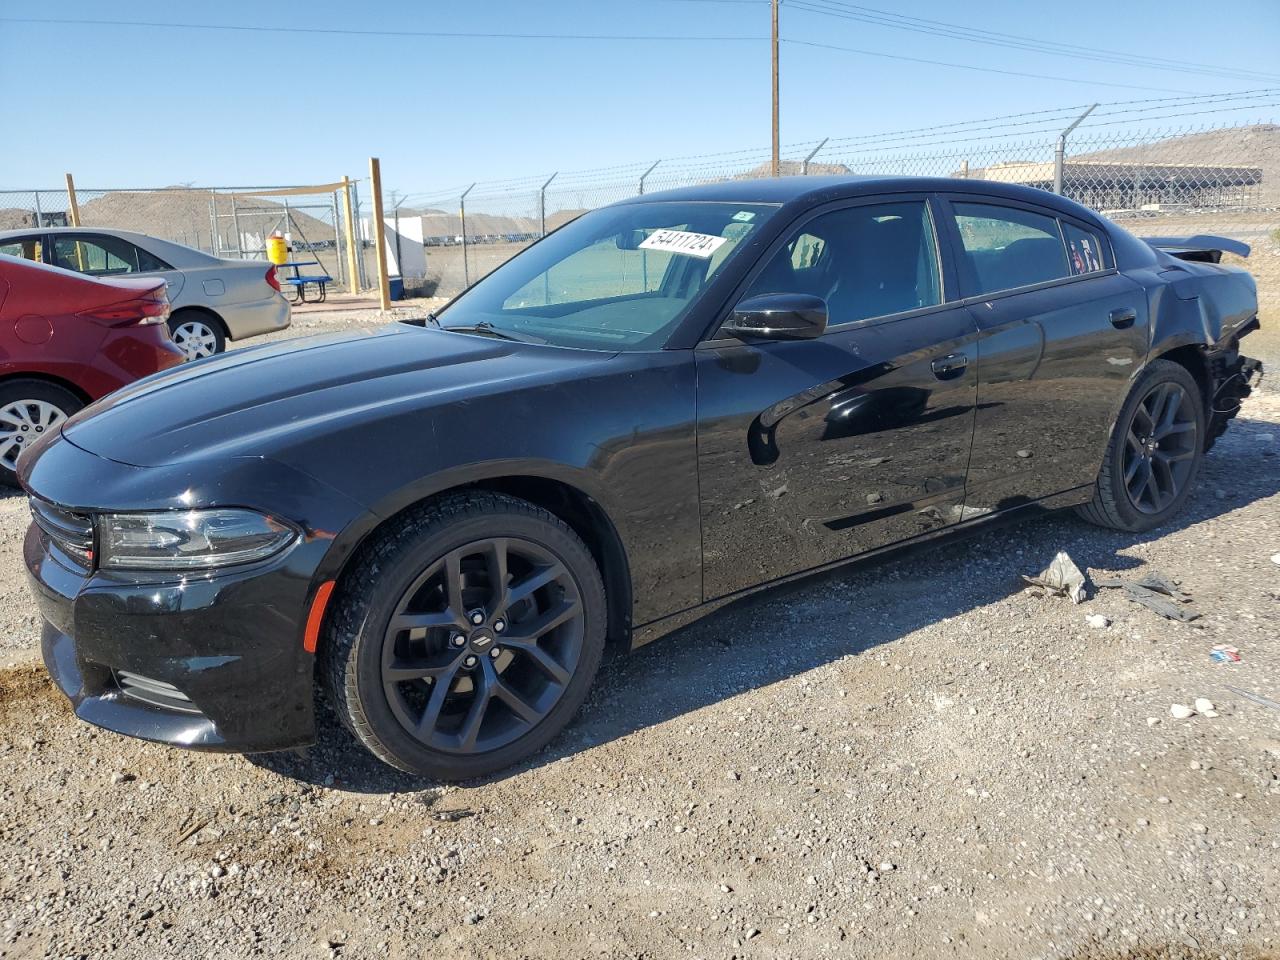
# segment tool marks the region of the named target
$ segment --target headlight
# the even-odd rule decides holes
[[[100,567],[115,569],[190,569],[218,567],[261,560],[276,554],[292,543],[296,536],[294,529],[268,516],[246,509],[227,508],[173,512],[102,514],[97,517]]]

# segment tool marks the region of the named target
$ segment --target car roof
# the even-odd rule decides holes
[[[1074,202],[1041,189],[986,180],[943,177],[825,175],[725,180],[646,194],[622,203],[645,203],[671,201],[718,201],[744,203],[815,205],[836,200],[889,193],[917,192],[959,193],[1031,203],[1056,209],[1064,213],[1097,221],[1096,214]]]
[[[144,241],[157,239],[138,232],[109,227],[38,227],[32,226],[23,228],[11,229],[0,231],[0,239],[35,234],[105,234],[115,236],[134,241]]]
[[[177,268],[190,269],[200,266],[227,262],[193,247],[138,232],[110,227],[82,227],[31,227],[0,231],[0,242],[8,239],[25,236],[51,234],[57,236],[108,235],[128,241]]]

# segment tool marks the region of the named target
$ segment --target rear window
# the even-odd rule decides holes
[[[966,261],[978,295],[1069,277],[1075,273],[1069,265],[1066,248],[1056,218],[1014,208],[972,203],[955,203],[954,210]]]

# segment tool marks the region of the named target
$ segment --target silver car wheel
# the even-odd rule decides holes
[[[66,418],[66,413],[54,404],[41,400],[28,399],[15,401],[0,410],[0,462],[12,469],[25,448]]]
[[[217,337],[211,326],[203,321],[195,320],[187,320],[176,326],[172,331],[172,339],[177,346],[184,351],[189,361],[214,355],[217,351]]]

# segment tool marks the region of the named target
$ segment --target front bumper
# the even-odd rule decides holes
[[[315,480],[271,459],[196,462],[159,468],[133,467],[92,455],[60,436],[33,449],[19,472],[28,491],[69,511],[171,509],[234,503],[274,512],[300,525],[304,535],[283,553],[262,562],[208,572],[88,570],[34,523],[24,540],[24,560],[43,624],[42,649],[48,670],[81,719],[123,734],[186,747],[255,753],[301,746],[314,741],[314,655],[303,648],[304,625],[310,604],[334,538],[363,509]]]
[[[274,292],[269,296],[261,300],[235,304],[221,304],[216,307],[226,325],[230,339],[237,340],[286,329],[291,324],[291,308],[287,299],[280,292]]]
[[[274,750],[307,744],[314,739],[312,679],[314,658],[302,649],[298,625],[304,618],[306,583],[291,575],[287,558],[238,572],[159,583],[125,579],[84,571],[52,545],[42,530],[32,524],[24,545],[24,557],[42,619],[42,652],[48,670],[81,719],[123,734],[186,747],[247,752]],[[153,689],[172,688],[172,695],[156,697],[126,678],[151,680]]]

